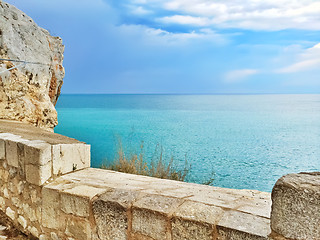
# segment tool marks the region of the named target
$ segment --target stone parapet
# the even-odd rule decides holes
[[[99,169],[89,168],[62,176],[43,188],[43,203],[49,206],[42,211],[42,218],[49,232],[59,228],[58,236],[62,238],[67,234],[76,239],[151,239],[157,240],[172,239],[260,239],[267,239],[270,232],[269,216],[270,212],[270,194],[251,190],[235,190],[174,181],[134,175]],[[72,228],[67,224],[79,224],[77,228]]]
[[[311,240],[320,239],[320,172],[310,173],[289,174],[279,179],[275,185],[272,192],[272,201],[271,226],[274,236],[280,239]]]
[[[51,133],[26,124],[7,121],[0,121],[0,204],[0,208],[13,222],[19,229],[33,237],[40,237],[43,232],[42,212],[44,208],[44,205],[42,192],[45,185],[53,181],[59,176],[81,169],[90,167],[90,146],[73,139],[62,137],[57,134]],[[9,133],[8,128],[12,130]]]
[[[88,240],[124,239],[135,240],[186,240],[199,239],[203,240],[254,239],[320,239],[319,230],[320,221],[319,174],[290,174],[280,179],[275,186],[272,193],[273,204],[271,221],[272,233],[270,226],[271,194],[252,190],[236,190],[148,177],[90,168],[90,146],[75,140],[21,123],[0,120],[0,210],[6,214],[19,229],[33,238],[44,240]]]

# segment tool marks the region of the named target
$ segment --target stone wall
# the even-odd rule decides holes
[[[24,232],[30,235],[38,237],[44,232],[42,220],[43,218],[43,187],[57,177],[63,174],[79,169],[89,167],[90,163],[90,146],[76,140],[54,134],[31,126],[26,124],[6,121],[0,121],[0,181],[1,185],[0,203],[0,207],[13,222]],[[11,128],[10,133],[3,131]]]
[[[286,239],[319,239],[319,175],[287,176],[279,180],[274,189],[271,224],[272,232],[270,226],[271,194],[252,190],[225,189],[221,188],[134,175],[99,169],[90,168],[90,147],[84,143],[21,123],[8,121],[0,121],[0,207],[19,229],[33,238],[44,240],[119,240],[125,239],[136,240],[188,240],[197,239],[201,240]]]
[[[36,128],[22,123],[6,121],[0,121],[0,176],[1,185],[0,200],[0,207],[24,233],[42,239],[75,239],[79,240],[92,239],[153,239],[157,240],[172,239],[266,239],[270,231],[270,194],[256,191],[227,189],[133,175],[98,169],[89,168],[90,162],[90,155],[89,146],[72,139]]]

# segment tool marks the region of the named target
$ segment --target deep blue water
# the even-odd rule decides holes
[[[138,151],[142,140],[144,143],[145,154],[150,160],[153,156],[157,145],[162,145],[165,154],[169,159],[172,155],[182,167],[186,157],[193,166],[189,181],[202,182],[214,171],[215,177],[214,186],[243,189],[257,189],[263,191],[270,191],[278,178],[284,174],[303,171],[320,171],[320,95],[61,95],[57,105],[59,124],[54,131],[92,144],[92,167],[98,167],[106,161],[111,161],[116,153],[118,139],[121,138],[125,149],[129,151]]]

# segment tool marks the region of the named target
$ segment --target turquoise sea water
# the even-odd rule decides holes
[[[106,161],[111,161],[116,153],[118,139],[121,138],[125,149],[129,151],[138,150],[142,140],[144,143],[146,156],[151,159],[158,143],[162,146],[167,157],[173,156],[182,166],[186,155],[193,168],[189,181],[201,182],[210,176],[213,168],[215,175],[214,186],[242,189],[257,189],[263,191],[270,191],[276,180],[281,176],[287,173],[306,171],[320,171],[320,95],[61,95],[57,105],[59,120],[59,125],[55,128],[55,132],[79,139],[92,145],[92,167],[98,167]]]

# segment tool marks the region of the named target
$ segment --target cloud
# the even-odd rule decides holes
[[[308,71],[320,68],[320,42],[312,47],[307,49],[298,55],[297,58],[298,60],[292,64],[282,68],[276,70],[275,72],[278,73],[293,73],[305,71]]]
[[[205,26],[208,25],[208,21],[210,21],[206,18],[200,17],[187,16],[181,15],[176,15],[172,16],[168,16],[164,17],[158,19],[158,21],[169,24],[181,24],[201,26]]]
[[[278,70],[277,72],[280,73],[293,73],[298,72],[311,70],[320,67],[320,59],[312,59],[310,60],[306,60],[296,63],[295,63],[291,65]]]
[[[259,73],[259,70],[255,69],[240,69],[238,70],[234,70],[226,73],[225,75],[224,82],[228,83],[232,83],[241,82],[250,76],[254,75]]]
[[[133,36],[140,39],[140,41],[147,45],[160,46],[170,46],[183,47],[189,44],[203,43],[205,42],[216,45],[225,45],[228,41],[226,37],[213,31],[214,30],[204,28],[197,31],[185,32],[178,32],[176,33],[167,31],[160,28],[154,28],[143,25],[125,24],[116,27],[117,31],[128,37]]]
[[[148,10],[141,6],[136,6],[138,7],[131,7],[131,13],[135,14],[136,15],[144,15],[150,14],[154,13],[150,10]]]
[[[232,28],[256,30],[270,30],[295,29],[316,30],[320,30],[320,1],[306,0],[295,1],[289,0],[271,0],[267,1],[245,0],[241,1],[235,0],[231,0],[227,1],[223,0],[210,1],[206,0],[168,0],[162,5],[165,9],[178,12],[191,20],[191,16],[195,22],[199,21],[207,26],[213,26],[221,28]],[[178,24],[184,24],[186,23],[175,15],[165,17],[159,20],[170,20]],[[196,19],[201,19],[201,21]]]

